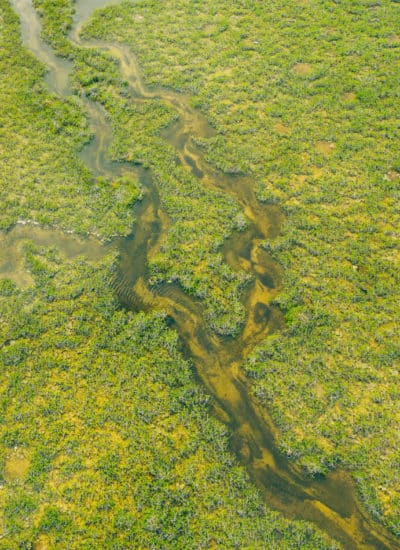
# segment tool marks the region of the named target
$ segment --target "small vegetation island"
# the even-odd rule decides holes
[[[396,549],[400,547],[400,251],[400,87],[400,4],[395,0],[289,0],[265,2],[245,0],[0,0],[0,550],[101,549]]]

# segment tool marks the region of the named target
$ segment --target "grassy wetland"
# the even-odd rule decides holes
[[[2,494],[1,548],[51,548],[55,547],[234,548],[394,548],[398,547],[398,354],[398,232],[398,133],[396,72],[398,9],[396,3],[307,3],[264,6],[258,3],[128,2],[105,8],[86,21],[93,8],[108,4],[97,0],[87,6],[67,2],[35,0],[41,22],[28,2],[14,1],[21,18],[23,41],[49,69],[48,73],[21,45],[19,22],[6,2],[2,0],[3,50],[2,94],[10,108],[1,127],[5,137],[4,219],[2,279]]]

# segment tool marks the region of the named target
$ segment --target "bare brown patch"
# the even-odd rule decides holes
[[[40,535],[36,542],[33,544],[34,550],[47,550],[50,548],[49,543],[49,538],[45,535]]]
[[[393,170],[389,170],[385,175],[385,179],[391,181],[393,181],[399,178],[400,176],[400,174],[397,172]]]
[[[390,44],[391,43],[399,43],[400,41],[400,36],[396,34],[394,34],[390,36],[388,40]]]
[[[203,27],[203,31],[204,35],[208,36],[212,36],[218,33],[218,26],[215,24],[207,24]]]
[[[322,177],[323,173],[323,170],[319,167],[312,166],[311,169],[311,173],[313,178],[318,178]]]
[[[291,181],[294,188],[298,188],[302,186],[306,181],[307,179],[307,175],[303,174],[294,174],[292,179]]]
[[[356,100],[356,94],[353,92],[349,92],[342,94],[342,95],[340,99],[344,102],[352,102]]]
[[[25,476],[29,468],[30,462],[19,449],[13,451],[6,460],[5,465],[4,472],[6,481],[13,481],[22,480]]]
[[[215,72],[214,77],[225,76],[232,76],[233,72],[233,68],[231,67],[227,67],[223,69]],[[227,103],[229,103],[228,101]]]
[[[305,76],[311,74],[313,70],[311,65],[307,63],[298,63],[293,66],[293,70],[296,74]]]
[[[335,144],[331,142],[327,141],[320,141],[316,143],[316,150],[321,153],[325,155],[329,155],[332,154],[335,147]]]
[[[283,135],[290,135],[291,133],[291,129],[280,122],[279,122],[274,125],[274,129],[278,134]]]

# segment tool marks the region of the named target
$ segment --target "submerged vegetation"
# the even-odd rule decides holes
[[[307,524],[289,522],[265,508],[243,469],[229,451],[226,429],[209,415],[207,398],[194,380],[188,362],[183,359],[178,349],[176,333],[167,326],[162,314],[135,314],[121,311],[108,282],[114,257],[110,255],[97,265],[81,259],[66,262],[54,249],[42,248],[27,242],[24,252],[26,265],[34,277],[34,285],[21,292],[10,280],[0,280],[1,347],[0,352],[1,378],[0,469],[1,473],[0,512],[0,549],[41,547],[77,549],[86,548],[208,548],[214,545],[230,548],[256,547],[263,548],[284,544],[286,548],[336,548]]]
[[[85,36],[127,43],[137,55],[148,85],[170,87],[192,95],[192,103],[203,111],[215,129],[215,135],[196,142],[204,148],[209,162],[227,173],[247,173],[253,177],[260,201],[279,204],[288,218],[281,236],[265,245],[285,269],[284,288],[276,300],[286,317],[288,330],[267,340],[247,359],[244,367],[257,397],[272,412],[280,433],[280,444],[285,453],[315,475],[341,464],[352,471],[368,510],[399,534],[398,430],[399,302],[399,192],[398,57],[400,41],[396,31],[400,19],[396,2],[290,2],[266,4],[259,2],[163,2],[142,1],[110,7],[97,14],[86,28]]]
[[[283,289],[275,300],[286,317],[286,330],[267,338],[246,358],[243,367],[255,398],[273,414],[282,451],[314,477],[342,464],[351,471],[369,512],[400,534],[398,379],[399,256],[397,247],[399,215],[398,96],[396,59],[400,45],[393,21],[399,21],[397,3],[386,0],[378,3],[348,1],[255,2],[140,0],[106,8],[94,16],[84,30],[84,38],[123,42],[137,55],[147,86],[177,90],[189,96],[191,105],[204,113],[210,123],[204,138],[191,131],[193,146],[201,149],[217,174],[247,175],[261,204],[278,204],[287,218],[280,236],[262,245],[285,269]],[[2,421],[0,425],[3,521],[0,548],[28,547],[34,543],[55,548],[95,548],[111,539],[110,548],[125,548],[133,544],[153,548],[336,548],[308,524],[285,520],[265,509],[243,470],[229,452],[227,430],[210,417],[208,400],[192,378],[191,366],[180,353],[175,330],[169,328],[162,313],[131,313],[121,310],[108,284],[116,258],[112,253],[97,264],[83,259],[67,260],[56,251],[26,243],[22,257],[35,282],[23,291],[8,280],[0,280]],[[73,61],[72,84],[77,95],[63,100],[49,93],[43,82],[44,68],[20,46],[18,22],[5,0],[0,0],[1,47],[9,54],[1,58],[0,89],[4,106],[1,124],[3,229],[20,220],[60,227],[64,230],[98,235],[102,239],[128,234],[142,189],[136,179],[94,177],[76,154],[91,137],[78,96],[101,102],[114,131],[108,154],[113,160],[151,168],[167,230],[149,264],[151,285],[174,281],[204,304],[207,324],[219,335],[237,335],[246,318],[240,295],[251,277],[226,265],[221,244],[248,224],[238,201],[212,186],[202,174],[187,171],[165,136],[178,123],[175,108],[156,96],[132,102],[133,92],[121,77],[119,63],[106,51],[83,48],[67,39],[74,7],[70,0],[34,0],[43,18],[43,35],[58,53]]]
[[[152,170],[155,182],[159,190],[161,206],[170,223],[157,254],[152,257],[149,265],[153,284],[173,281],[179,283],[186,292],[202,299],[206,307],[206,315],[213,329],[221,335],[236,335],[244,322],[244,308],[240,301],[240,292],[250,279],[244,272],[235,272],[223,261],[220,249],[224,241],[234,231],[247,225],[238,203],[224,193],[212,189],[181,167],[175,151],[162,136],[162,131],[177,118],[177,114],[163,102],[156,98],[136,103],[132,102],[131,93],[126,82],[122,80],[118,63],[106,53],[98,49],[88,50],[67,40],[62,30],[70,28],[72,13],[64,7],[54,13],[54,3],[37,0],[35,4],[43,15],[44,36],[54,47],[58,53],[74,60],[75,65],[72,81],[75,91],[101,103],[112,123],[114,133],[109,153],[114,161],[137,163]]]
[[[334,549],[338,547],[308,523],[286,520],[278,513],[267,510],[244,470],[230,452],[228,431],[210,415],[209,399],[194,379],[191,364],[181,356],[176,332],[168,324],[163,313],[135,313],[122,310],[110,285],[117,254],[104,248],[104,259],[67,258],[55,247],[44,247],[19,237],[19,266],[29,274],[23,289],[9,279],[0,278],[0,549],[24,548],[150,548],[269,547]],[[0,0],[0,23],[3,53],[12,63],[3,65],[0,77],[8,119],[2,127],[2,146],[8,147],[7,140],[25,145],[7,149],[1,181],[5,201],[18,190],[25,211],[8,210],[10,217],[3,227],[8,227],[18,219],[56,226],[75,233],[98,232],[103,239],[115,233],[125,235],[132,220],[132,205],[140,198],[137,183],[126,176],[114,181],[93,177],[76,156],[88,134],[82,113],[73,99],[66,101],[49,94],[42,82],[43,69],[20,45],[17,20],[6,0]],[[82,123],[84,138],[67,140],[52,123],[67,106]],[[71,203],[62,202],[64,178],[75,176],[70,186],[77,195]],[[48,211],[35,197],[50,195],[57,207],[48,219],[39,217]],[[63,171],[55,163],[62,149]],[[28,126],[33,104],[37,115]],[[40,122],[40,136],[34,122]],[[39,153],[32,158],[33,147]]]
[[[1,150],[0,167],[2,176],[0,226],[4,230],[19,221],[30,221],[44,225],[50,225],[83,234],[93,233],[105,239],[117,234],[129,233],[133,220],[132,209],[126,207],[137,199],[140,192],[136,181],[123,181],[115,182],[104,180],[95,181],[85,166],[77,157],[77,152],[89,138],[86,120],[75,98],[61,99],[49,93],[43,81],[44,67],[23,48],[20,43],[18,19],[12,11],[3,7],[0,34],[0,46],[7,54],[0,57],[0,89],[2,108],[0,114],[0,130]]]

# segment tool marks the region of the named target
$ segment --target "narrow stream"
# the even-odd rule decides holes
[[[268,414],[253,401],[240,365],[250,350],[269,334],[283,327],[283,321],[279,311],[269,305],[279,289],[281,272],[261,246],[262,242],[276,234],[282,221],[278,209],[265,207],[256,200],[249,177],[229,176],[216,171],[207,163],[191,136],[208,137],[213,131],[202,114],[190,107],[189,98],[169,90],[148,90],[143,83],[134,55],[123,44],[87,43],[80,40],[79,29],[95,9],[119,2],[107,0],[77,1],[73,27],[70,34],[71,41],[80,47],[105,49],[118,60],[123,78],[128,82],[134,97],[131,101],[159,98],[177,112],[179,119],[165,133],[164,137],[175,148],[181,164],[207,186],[224,190],[237,200],[251,223],[246,231],[234,235],[226,241],[223,250],[225,259],[233,269],[244,269],[253,275],[254,281],[244,294],[243,301],[247,310],[247,320],[241,335],[237,339],[219,337],[208,330],[204,322],[202,303],[186,295],[178,285],[166,284],[152,288],[148,281],[147,261],[155,251],[169,221],[160,208],[160,200],[150,170],[127,164],[113,163],[107,159],[107,150],[112,138],[112,131],[101,106],[84,99],[84,107],[87,111],[95,138],[81,151],[81,157],[95,174],[114,177],[129,172],[139,177],[147,192],[135,212],[137,221],[130,236],[118,242],[120,253],[119,272],[115,281],[115,288],[122,304],[132,310],[164,309],[178,332],[182,343],[182,350],[194,363],[198,377],[214,398],[216,415],[230,428],[233,448],[264,496],[267,505],[280,511],[287,517],[310,520],[348,548],[373,549],[394,549],[399,547],[399,541],[379,524],[375,523],[362,508],[350,477],[346,472],[338,470],[321,479],[310,479],[278,452],[275,441],[278,435]],[[68,77],[73,62],[58,58],[40,38],[41,24],[30,0],[11,0],[20,17],[23,43],[49,68],[45,79],[50,90],[62,96],[72,95]]]

